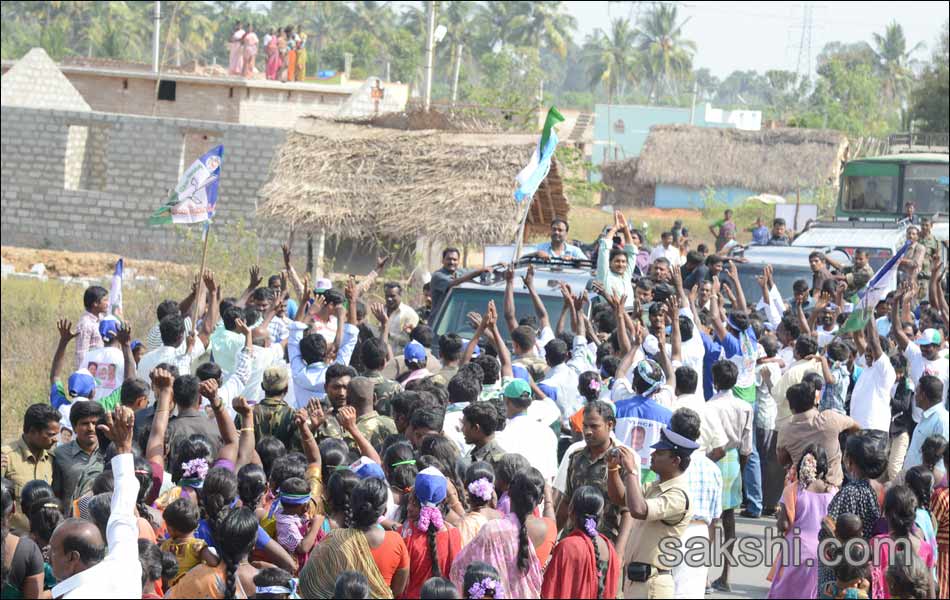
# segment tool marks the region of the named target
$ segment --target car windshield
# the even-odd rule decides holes
[[[904,205],[913,201],[917,212],[923,214],[946,213],[948,209],[948,186],[950,182],[950,167],[946,164],[913,164],[906,167],[903,185],[903,195]]]
[[[783,299],[793,296],[793,285],[796,280],[804,279],[811,287],[812,273],[808,266],[793,266],[773,265],[773,279],[781,294]],[[762,272],[764,265],[746,263],[737,265],[740,282],[748,304],[751,309],[762,296],[761,288],[756,279]]]
[[[503,316],[504,293],[501,289],[455,288],[450,293],[434,327],[434,333],[436,337],[453,332],[469,340],[474,333],[474,329],[466,316],[470,311],[483,314],[490,299],[494,300],[499,316],[498,323],[500,331],[507,344],[510,342],[510,332]],[[522,317],[535,314],[530,296],[526,293],[516,291],[514,295],[515,305],[515,314]],[[552,323],[556,323],[563,305],[563,300],[560,296],[543,295],[541,296]]]

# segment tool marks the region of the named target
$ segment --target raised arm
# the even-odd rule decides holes
[[[493,301],[490,301],[487,319],[482,319],[489,321],[488,327],[492,336],[501,366],[501,373],[502,377],[513,377],[512,361],[510,352],[502,337],[497,325],[497,312]]]
[[[514,280],[514,270],[513,265],[509,265],[504,274],[506,282],[503,309],[504,317],[509,332],[513,331],[518,326],[515,305],[513,284]]]
[[[300,436],[303,452],[307,460],[309,466],[319,471],[322,467],[322,457],[317,443],[310,425],[315,418],[321,424],[325,419],[321,403],[318,398],[311,398],[307,405],[307,409],[298,409],[295,414],[294,421]]]
[[[244,308],[251,295],[260,285],[263,280],[260,267],[258,265],[254,265],[249,270],[249,281],[248,285],[236,303],[237,306]]]
[[[119,328],[116,337],[120,344],[123,353],[124,381],[136,378],[136,366],[134,356],[131,347],[132,330],[128,323],[122,323]]]
[[[337,420],[342,428],[353,438],[362,455],[374,461],[378,464],[382,464],[382,461],[374,447],[370,442],[362,433],[356,425],[356,409],[350,406],[343,406],[337,412]]]
[[[668,312],[670,316],[671,324],[671,361],[675,363],[682,360],[682,341],[679,320],[679,301],[675,296],[671,296],[666,302]]]
[[[549,316],[543,302],[537,292],[534,285],[534,270],[532,265],[528,265],[526,275],[522,278],[533,304],[534,309],[539,321],[539,329],[550,327]]]
[[[665,328],[661,327],[657,332],[657,339],[659,349],[656,360],[662,371],[668,384],[675,389],[675,376],[670,359],[666,354],[666,337]]]
[[[290,280],[290,282],[293,286],[298,298],[303,296],[304,284],[292,264],[292,252],[291,245],[293,237],[293,233],[291,233],[291,241],[282,245],[282,251],[284,266]]]
[[[239,443],[238,433],[234,423],[217,393],[218,385],[216,379],[209,379],[202,382],[199,387],[200,394],[209,400],[216,422],[222,442],[218,452],[217,460],[226,460],[233,464],[237,463]]]
[[[255,436],[254,417],[253,410],[245,398],[238,396],[232,400],[232,409],[240,418],[241,428],[239,434],[237,457],[235,465],[235,472],[243,466],[250,463],[260,464],[260,459],[256,452],[255,445]]]
[[[186,316],[191,314],[191,310],[195,302],[198,291],[198,279],[195,275],[190,292],[187,296],[178,303],[179,311],[182,316]]]
[[[794,306],[797,319],[803,335],[812,335],[813,330],[809,321],[804,314],[803,305],[801,302],[795,301]],[[817,307],[813,312],[813,314],[817,314]]]
[[[165,464],[164,455],[165,437],[172,407],[172,386],[175,378],[166,369],[155,369],[150,374],[152,388],[156,399],[155,410],[151,426],[150,434],[146,445],[145,456],[148,461],[155,463],[164,468]]]
[[[878,333],[875,321],[871,318],[868,322],[865,328],[865,334],[868,346],[872,354],[872,358],[876,361],[883,355],[883,352]],[[900,328],[899,324],[892,324],[892,330]]]
[[[204,277],[204,283],[209,295],[210,303],[206,317],[203,319],[201,328],[198,335],[205,347],[209,346],[210,337],[217,325],[220,315],[220,300],[221,302],[220,289],[217,280],[213,272],[207,271]]]
[[[387,363],[393,359],[393,353],[391,345],[389,343],[389,325],[390,317],[385,309],[385,305],[381,303],[373,303],[370,308],[371,312],[376,318],[380,326],[380,340],[386,349],[386,361]]]
[[[728,333],[724,324],[720,310],[719,301],[719,296],[721,292],[721,283],[717,277],[712,279],[712,292],[709,299],[710,305],[710,319],[713,330],[717,338],[721,341],[725,339]]]
[[[830,294],[826,291],[821,291],[816,301],[815,307],[813,308],[812,312],[807,321],[807,330],[809,331],[809,335],[813,332],[818,331],[817,324],[817,320],[819,316],[830,303],[831,299]]]
[[[488,307],[478,324],[472,338],[466,346],[459,364],[464,365],[471,361],[474,351],[474,350],[482,336],[488,328],[489,324],[489,311],[493,308],[493,304],[491,301]]]
[[[626,319],[625,303],[626,295],[618,297],[616,294],[611,294],[606,298],[613,308],[615,313],[617,324],[617,332],[619,348],[621,353],[626,354],[630,352],[632,347]]]
[[[452,279],[448,282],[447,290],[459,285],[472,281],[485,273],[491,272],[491,267],[483,267],[479,269],[474,269],[470,272],[460,277]]]
[[[72,332],[72,323],[67,319],[60,319],[57,323],[57,327],[59,334],[59,341],[53,357],[50,370],[49,381],[51,386],[56,384],[60,379],[64,361],[66,348],[71,340],[78,336],[78,332],[76,333]]]
[[[742,288],[737,268],[735,262],[731,261],[728,264],[727,272],[729,277],[735,288],[734,292],[737,304],[737,309],[745,313],[748,313],[748,308],[744,292]]]
[[[380,256],[377,257],[375,269],[366,275],[357,285],[357,289],[361,295],[366,293],[373,285],[383,271],[389,259],[389,256]]]
[[[910,342],[910,340],[903,329],[900,317],[900,307],[904,299],[902,292],[903,288],[893,300],[890,311],[891,331],[893,334],[897,345],[902,352],[905,351]],[[872,318],[871,322],[874,322]]]
[[[615,219],[619,231],[621,231],[624,239],[625,248],[633,248],[635,254],[636,250],[636,246],[633,243],[632,234],[628,223],[624,214],[619,210],[615,212]]]
[[[577,336],[579,322],[578,317],[578,313],[570,286],[563,281],[558,284],[564,300],[566,312],[570,315],[571,323],[571,331]]]

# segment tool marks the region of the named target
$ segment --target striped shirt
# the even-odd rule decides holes
[[[690,464],[685,473],[688,482],[690,505],[693,512],[693,520],[701,520],[708,524],[712,524],[714,520],[719,518],[722,512],[722,490],[723,484],[722,477],[719,467],[699,451],[694,451],[691,457]]]

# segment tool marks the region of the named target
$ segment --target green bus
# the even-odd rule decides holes
[[[907,204],[914,203],[918,215],[947,215],[950,210],[950,198],[947,191],[950,186],[950,155],[943,153],[906,153],[863,158],[850,161],[843,168],[836,217],[846,219],[857,218],[861,220],[894,220],[903,217]]]

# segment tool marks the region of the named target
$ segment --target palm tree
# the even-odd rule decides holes
[[[447,37],[439,47],[451,48],[453,71],[451,98],[453,105],[457,100],[459,82],[463,53],[467,52],[471,56],[475,35],[472,26],[474,12],[472,3],[462,0],[446,1],[440,12],[441,20],[447,28]]]
[[[544,0],[527,3],[529,10],[524,21],[515,31],[522,44],[530,47],[535,40],[539,50],[544,46],[562,58],[566,57],[568,42],[571,34],[577,27],[577,22],[575,18],[564,11],[565,7],[563,3],[557,0]]]
[[[209,62],[207,58],[214,53],[212,48],[214,44],[223,44],[223,41],[217,39],[217,32],[222,23],[210,16],[204,4],[180,0],[171,2],[167,2],[171,17],[167,25],[167,36],[163,45],[163,56],[173,53],[177,65],[184,60],[196,60],[200,59]],[[174,47],[168,42],[174,39]],[[224,27],[230,27],[231,23],[226,23]]]
[[[675,82],[691,72],[693,55],[696,50],[695,42],[682,38],[682,30],[689,18],[678,23],[678,10],[675,4],[654,3],[647,11],[638,30],[640,39],[639,50],[644,53],[643,64],[645,74],[650,82],[650,102],[655,101],[659,87],[665,84],[669,93],[675,94]]]
[[[915,61],[911,60],[911,55],[919,49],[925,48],[925,43],[919,42],[908,50],[905,36],[901,25],[895,21],[887,25],[883,35],[876,33],[872,34],[874,52],[876,60],[875,69],[883,79],[884,92],[882,96],[882,101],[892,102],[905,99],[909,90],[912,74],[911,68]]]
[[[477,54],[481,54],[488,51],[497,51],[506,45],[521,45],[521,32],[528,22],[530,9],[530,3],[519,0],[501,2],[484,2],[477,5],[473,23],[476,33]]]
[[[583,60],[592,88],[604,82],[610,97],[622,96],[626,83],[633,83],[637,60],[635,48],[636,32],[628,19],[618,18],[613,20],[609,35],[599,28],[585,43],[582,52]]]
[[[138,61],[145,60],[149,40],[148,21],[144,12],[152,7],[145,3],[119,2],[95,3],[92,9],[92,16],[87,32],[91,51],[97,56]]]

